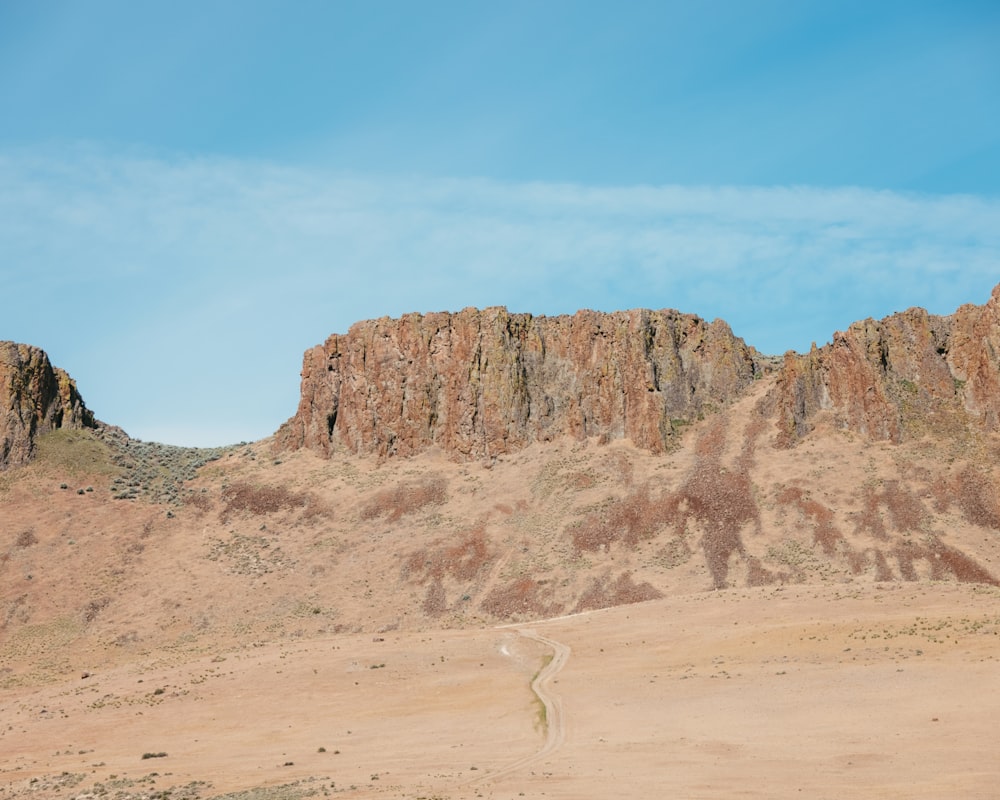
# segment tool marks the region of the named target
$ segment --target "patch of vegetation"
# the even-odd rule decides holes
[[[172,786],[162,789],[153,788],[159,773],[154,772],[134,779],[112,775],[106,782],[97,782],[85,793],[76,795],[77,800],[101,800],[105,798],[117,800],[198,800],[203,797],[202,792],[210,788],[210,784],[203,781],[193,781],[182,786]]]
[[[607,576],[593,579],[587,590],[583,593],[572,613],[636,603],[662,598],[663,594],[648,582],[637,584],[633,581],[631,571],[626,571],[613,581]]]
[[[535,689],[535,683],[541,673],[548,665],[552,660],[553,656],[549,654],[543,657],[542,663],[539,669],[531,678],[530,685],[534,698],[533,702],[536,708],[534,725],[535,729],[540,731],[543,735],[547,735],[548,731],[548,726],[547,707],[540,696]]]
[[[256,485],[245,482],[239,482],[223,489],[222,498],[226,504],[222,514],[223,518],[235,511],[244,511],[256,515],[275,513],[281,510],[290,510],[308,505],[308,496],[292,492],[281,486],[266,486]]]
[[[393,487],[380,490],[362,507],[361,518],[365,520],[386,517],[391,521],[396,521],[405,515],[411,514],[429,505],[441,505],[447,501],[446,481],[440,476],[433,476],[418,481],[402,482]]]
[[[994,530],[1000,530],[1000,486],[986,471],[967,466],[957,477],[954,483],[952,499],[956,501],[967,521],[973,524]]]
[[[15,539],[14,546],[17,548],[26,548],[32,545],[37,544],[39,540],[35,534],[33,529],[29,528],[19,533]]]
[[[211,800],[300,800],[317,795],[324,792],[324,783],[328,782],[330,778],[320,778],[313,777],[275,786],[261,787],[214,796]]]
[[[82,773],[71,773],[65,771],[58,775],[51,775],[38,778],[31,778],[28,785],[30,793],[37,796],[44,796],[43,792],[47,790],[54,790],[71,788],[76,786],[83,781],[86,776]]]
[[[234,447],[202,448],[182,447],[132,439],[119,429],[108,426],[97,429],[95,435],[107,446],[112,464],[118,469],[118,476],[112,481],[111,490],[115,499],[124,500],[142,499],[148,502],[181,505],[192,492],[184,489],[184,482],[195,478],[200,468],[232,451]]]
[[[547,581],[523,577],[506,584],[494,587],[479,605],[484,612],[501,619],[508,619],[518,615],[541,617],[554,616],[562,612],[563,605],[546,601],[551,597],[551,588]]]
[[[650,493],[648,485],[636,489],[626,496],[594,510],[572,528],[572,542],[577,551],[601,552],[609,550],[612,544],[619,543],[634,549],[641,541],[651,539],[674,518],[677,510],[677,502],[674,498],[664,495],[654,498]]]
[[[792,539],[783,539],[777,544],[768,547],[765,556],[767,560],[788,566],[794,569],[815,564],[817,560],[814,552],[810,547]]]
[[[224,558],[230,562],[230,569],[234,574],[258,576],[270,573],[275,569],[287,569],[293,566],[293,562],[284,553],[280,547],[271,548],[271,542],[261,536],[248,536],[241,534],[233,534],[228,541],[214,540],[208,558],[214,561],[218,561]]]
[[[491,551],[484,527],[480,525],[456,536],[452,544],[436,541],[432,546],[423,548],[410,554],[404,562],[401,573],[404,578],[413,576],[424,584],[429,580],[441,581],[446,575],[465,583],[474,579],[487,566],[492,562],[495,556]]]
[[[115,462],[113,449],[99,437],[98,433],[89,429],[57,429],[43,434],[37,437],[35,463],[56,471],[77,475],[105,475],[112,476],[120,474],[121,469]]]

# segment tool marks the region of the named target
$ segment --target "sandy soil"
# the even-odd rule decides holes
[[[242,446],[205,465],[168,498],[144,495],[138,471],[123,473],[100,444],[83,433],[53,437],[33,466],[0,474],[0,799],[107,800],[293,800],[310,797],[474,798],[996,798],[1000,777],[1000,507],[1000,437],[873,445],[819,420],[814,435],[792,450],[778,448],[754,411],[765,381],[726,413],[692,424],[678,450],[656,457],[621,442],[563,441],[539,444],[489,463],[457,463],[434,451],[398,462],[272,452],[267,441]],[[146,474],[163,481],[175,467],[144,452]],[[114,500],[124,483],[137,497]]]
[[[166,653],[84,677],[77,673],[48,686],[0,693],[0,797],[62,797],[164,790],[206,780],[201,797],[270,786],[273,796],[578,798],[622,796],[900,798],[995,797],[1000,765],[995,723],[1000,708],[1000,592],[991,588],[933,584],[854,587],[796,587],[732,590],[671,598],[511,628],[351,635],[228,650],[193,659]]]

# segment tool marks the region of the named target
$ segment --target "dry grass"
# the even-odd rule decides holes
[[[691,518],[697,519],[703,529],[702,548],[716,589],[726,587],[730,560],[733,553],[746,554],[741,534],[744,525],[752,524],[760,532],[760,517],[749,477],[746,473],[730,472],[716,462],[708,458],[696,466],[679,492],[681,515],[678,525],[683,525]]]
[[[814,523],[813,538],[827,556],[842,556],[853,576],[871,573],[877,582],[888,582],[901,578],[906,581],[919,581],[923,572],[933,580],[955,580],[962,582],[998,585],[992,575],[971,558],[955,548],[946,545],[935,535],[927,533],[923,544],[907,539],[897,539],[894,545],[882,545],[855,550],[835,527],[833,511],[807,496],[801,488],[791,487],[781,491],[776,498],[779,504],[791,506]],[[881,542],[890,542],[890,531],[907,534],[923,529],[928,523],[927,511],[916,495],[899,481],[886,480],[880,492],[868,485],[862,492],[862,510],[855,515],[855,534],[865,534]],[[917,568],[919,562],[926,562],[926,571]],[[898,575],[893,571],[892,562],[897,565]],[[884,524],[887,518],[891,526]]]
[[[761,528],[760,515],[749,474],[741,466],[731,471],[721,464],[726,441],[725,421],[720,419],[713,422],[695,444],[696,462],[676,495],[678,511],[676,529],[678,536],[683,536],[691,519],[698,522],[702,531],[701,546],[716,589],[727,587],[730,559],[734,553],[746,557],[741,530],[751,523],[759,534]],[[742,462],[749,463],[752,459],[752,448],[747,444]],[[757,433],[749,437],[750,442],[756,441]]]
[[[112,601],[107,596],[92,600],[87,603],[82,612],[83,621],[86,624],[93,622],[98,616]]]
[[[953,577],[957,582],[984,584],[998,586],[998,582],[990,573],[962,552],[943,543],[936,537],[930,537],[928,542],[923,545],[905,541],[894,548],[893,553],[899,564],[901,573],[906,580],[918,580],[919,576],[914,566],[914,560],[925,559],[930,566],[931,580],[946,580]]]
[[[893,530],[903,533],[917,531],[924,529],[927,518],[927,512],[919,498],[899,480],[885,480],[879,492],[871,485],[862,488],[862,511],[857,515],[855,532],[861,534],[866,533],[875,538],[883,541],[888,539],[888,531],[884,518],[886,513]]]
[[[668,525],[673,524],[676,538],[682,542],[692,531],[690,523],[697,523],[701,533],[701,546],[716,589],[727,586],[730,558],[736,553],[745,558],[746,552],[741,536],[742,529],[751,524],[759,534],[761,527],[760,514],[749,473],[744,468],[728,469],[721,463],[726,441],[724,422],[718,421],[709,426],[695,444],[696,461],[679,489],[673,492],[665,491],[654,497],[647,483],[628,495],[592,512],[570,530],[574,547],[579,552],[607,552],[615,543],[634,549],[640,542],[654,538]],[[745,465],[752,462],[752,445],[760,431],[751,431],[739,463]],[[758,565],[750,567],[753,580],[760,582],[777,579]]]
[[[882,502],[886,507],[895,530],[901,532],[910,532],[917,531],[924,527],[927,515],[922,503],[913,492],[898,480],[886,480],[883,487]]]
[[[118,474],[120,470],[113,462],[113,452],[92,430],[59,429],[40,435],[37,442],[36,465],[64,474],[97,476],[101,475],[110,476]]]
[[[867,534],[873,538],[883,541],[889,539],[879,506],[880,502],[880,497],[873,487],[867,486],[862,489],[861,499],[862,509],[855,517],[855,534]]]
[[[426,615],[433,618],[439,617],[448,610],[447,594],[442,581],[438,579],[432,581],[428,587],[424,600],[421,605],[421,608]]]
[[[196,492],[188,495],[184,498],[184,504],[198,509],[204,512],[210,511],[214,505],[212,500],[207,493]]]

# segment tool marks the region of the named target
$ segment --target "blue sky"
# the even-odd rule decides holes
[[[494,304],[537,314],[571,313],[579,308],[668,307],[730,322],[737,334],[766,353],[806,348],[856,320],[921,305],[945,314],[964,302],[984,303],[1000,276],[1000,4],[993,2],[753,2],[253,2],[12,2],[0,2],[0,295],[4,300],[0,337],[36,344],[73,375],[96,415],[141,438],[207,446],[267,436],[295,411],[302,351],[363,318]]]

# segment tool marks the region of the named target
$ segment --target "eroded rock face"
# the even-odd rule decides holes
[[[581,311],[572,316],[546,317],[509,313],[504,307],[381,319],[355,324],[346,335],[335,335],[305,354],[299,410],[277,433],[279,448],[310,448],[328,456],[337,445],[357,454],[408,455],[434,445],[459,458],[488,458],[560,436],[630,439],[638,446],[656,452],[666,449],[683,422],[721,407],[740,395],[762,370],[756,354],[721,321],[711,322],[671,310],[604,313]]]
[[[561,436],[625,439],[656,453],[669,447],[683,423],[734,402],[769,362],[733,335],[727,324],[673,311],[579,312],[573,316],[539,317],[493,308],[364,321],[305,354],[299,412],[277,432],[278,447],[312,449],[328,456],[337,447],[362,454],[410,455],[434,444],[458,458],[487,458]],[[789,447],[809,432],[822,412],[840,427],[874,440],[900,441],[925,435],[961,437],[972,431],[1000,431],[1000,285],[985,306],[965,305],[949,316],[936,316],[916,307],[878,321],[867,319],[835,334],[832,343],[804,354],[788,353],[760,410],[776,423],[778,443]]]
[[[3,341],[0,345],[0,469],[26,464],[34,454],[36,436],[57,428],[95,427],[94,417],[84,404],[74,382],[66,372],[52,366],[45,352],[32,346]]]
[[[964,305],[951,316],[936,316],[916,307],[876,322],[870,319],[852,324],[846,332],[837,332],[830,344],[804,355],[787,353],[775,389],[766,397],[764,411],[777,416],[778,442],[789,446],[810,431],[817,413],[830,412],[838,426],[877,440],[898,441],[923,434],[950,435],[971,429],[995,432],[1000,429],[1000,286],[996,286],[989,301],[984,306]]]

